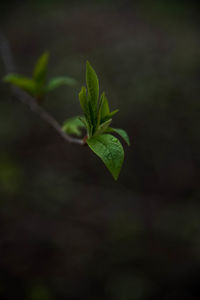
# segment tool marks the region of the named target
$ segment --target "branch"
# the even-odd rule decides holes
[[[30,108],[30,110],[37,114],[43,121],[47,122],[50,126],[56,130],[59,135],[66,141],[70,143],[74,143],[82,145],[84,144],[83,140],[81,139],[74,138],[64,132],[59,124],[56,119],[47,112],[39,105],[38,104],[34,98],[22,90],[16,87],[12,86],[11,90],[13,94],[18,100],[26,105]],[[7,73],[12,73],[16,72],[16,70],[11,50],[8,42],[4,35],[0,32],[0,49],[2,60],[4,64],[6,72]]]

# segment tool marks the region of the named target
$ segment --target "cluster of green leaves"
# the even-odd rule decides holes
[[[119,140],[114,136],[110,133],[117,133],[125,140],[128,145],[130,144],[129,138],[126,132],[122,129],[118,129],[110,127],[112,121],[112,117],[118,112],[118,110],[110,111],[108,100],[103,92],[99,98],[99,81],[96,73],[88,61],[86,64],[86,79],[87,89],[83,86],[79,94],[79,99],[84,115],[72,118],[64,122],[63,129],[65,132],[79,136],[82,134],[81,129],[85,128],[87,133],[86,138],[86,142],[92,151],[98,156],[99,156],[113,176],[116,181],[118,177],[124,160],[124,151],[122,146]]]
[[[19,74],[11,73],[4,77],[4,81],[12,84],[22,89],[38,100],[41,100],[44,96],[47,93],[63,85],[67,85],[71,86],[76,84],[76,80],[72,79],[73,78],[63,76],[61,77],[56,77],[47,82],[47,69],[49,58],[49,53],[45,52],[38,60],[35,65],[32,78],[29,78]]]
[[[130,144],[128,135],[124,130],[110,127],[113,117],[119,110],[110,111],[109,104],[104,92],[99,97],[99,81],[97,75],[91,65],[87,61],[86,66],[86,79],[87,89],[84,85],[79,94],[79,99],[84,115],[72,118],[64,122],[62,129],[65,132],[72,135],[81,136],[83,127],[86,131],[86,135],[83,140],[97,156],[99,156],[113,176],[116,181],[118,177],[124,160],[124,151],[120,141],[111,133],[115,133],[119,135],[125,140],[128,145]],[[72,85],[77,84],[75,80],[69,77],[56,77],[47,82],[47,69],[49,58],[49,53],[45,52],[38,60],[34,68],[32,78],[28,78],[18,74],[8,74],[4,79],[4,81],[12,84],[22,89],[31,95],[37,100],[40,101],[46,93],[62,85]]]

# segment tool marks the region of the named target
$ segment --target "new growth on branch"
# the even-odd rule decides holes
[[[117,180],[124,160],[124,149],[118,138],[112,135],[117,134],[123,138],[126,143],[130,145],[128,134],[122,129],[110,127],[112,119],[119,110],[110,111],[108,100],[104,92],[99,96],[99,81],[96,73],[88,61],[86,63],[86,86],[88,87],[83,86],[79,94],[79,101],[84,115],[71,118],[65,121],[62,127],[54,117],[42,108],[41,104],[46,94],[55,89],[63,85],[73,86],[77,81],[69,77],[56,77],[47,82],[47,69],[49,58],[49,53],[45,52],[38,60],[34,68],[32,79],[16,73],[12,55],[8,41],[3,34],[0,34],[0,47],[2,59],[4,63],[7,75],[2,79],[6,82],[12,84],[12,93],[18,100],[29,106],[30,109],[57,131],[58,134],[68,142],[82,145],[87,144],[92,151],[101,159],[112,175],[115,180]]]

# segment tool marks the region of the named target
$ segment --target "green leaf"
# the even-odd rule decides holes
[[[97,107],[99,95],[99,83],[97,75],[93,68],[91,66],[89,62],[87,60],[86,67],[86,80],[88,91],[88,99],[90,104],[90,108],[92,116],[93,125],[94,129],[96,127],[97,117]]]
[[[100,158],[104,163],[108,169],[111,173],[115,180],[117,180],[123,163],[124,157],[124,152],[123,148],[121,144],[117,138],[109,134],[104,134],[94,137],[93,137],[87,140],[88,145],[95,154],[100,157]]]
[[[36,91],[36,86],[34,81],[33,80],[26,77],[22,76],[18,74],[7,74],[9,75],[5,76],[3,80],[6,82],[10,83],[22,89],[31,94],[34,94]]]
[[[122,137],[126,143],[130,146],[130,140],[128,135],[126,131],[122,129],[114,128],[109,127],[106,132],[112,132],[116,133]]]
[[[33,77],[36,82],[42,85],[43,84],[45,83],[46,77],[47,66],[49,58],[49,53],[47,52],[45,52],[38,60],[36,63],[34,70]]]
[[[117,115],[115,114],[119,112],[119,109],[117,109],[113,111],[108,114],[107,117],[111,118],[115,115]]]
[[[90,111],[89,108],[88,101],[86,93],[86,88],[83,86],[79,94],[79,98],[80,104],[85,116],[88,126],[88,132],[90,136],[92,134],[92,130],[93,126],[92,124]]]
[[[62,130],[67,133],[70,134],[76,135],[77,136],[81,136],[82,132],[81,133],[81,129],[85,127],[83,123],[80,119],[80,116],[76,116],[78,117],[74,117],[69,119],[65,121],[62,127]]]
[[[115,110],[112,112],[111,112],[108,114],[103,118],[102,117],[101,124],[103,121],[103,123],[112,118],[119,110],[117,109]]]
[[[47,91],[51,91],[61,86],[65,85],[69,86],[73,86],[77,83],[75,79],[68,77],[57,77],[52,79],[51,79],[47,85],[46,88]]]
[[[82,109],[87,119],[89,118],[88,100],[87,97],[86,92],[86,88],[83,86],[81,89],[80,93],[79,94],[79,101]]]
[[[105,98],[105,94],[104,91],[101,95],[100,100],[98,111],[97,118],[97,128],[99,126],[101,122],[101,118],[102,110]]]
[[[97,135],[104,134],[102,133],[106,132],[107,129],[110,124],[111,124],[112,120],[113,119],[110,119],[106,121],[105,122],[100,124],[97,129],[94,135],[96,136]]]
[[[93,106],[97,107],[97,104],[99,96],[99,83],[98,78],[96,73],[88,61],[87,60],[86,67],[86,79],[88,91],[88,95]]]
[[[104,119],[110,112],[108,101],[108,100],[103,92],[102,96],[102,100],[101,113],[101,121],[102,123]]]
[[[91,123],[91,134],[92,136],[95,132],[97,125],[97,118],[95,112],[94,114],[94,110],[91,103],[89,102],[88,101],[88,106],[89,112]]]
[[[87,129],[88,129],[88,123],[85,117],[83,116],[81,117],[80,115],[79,119],[83,125],[84,128]]]
[[[102,93],[100,99],[98,111],[97,116],[97,128],[100,124],[101,118],[101,113],[104,96],[104,93]]]

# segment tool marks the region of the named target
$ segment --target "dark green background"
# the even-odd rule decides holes
[[[1,28],[9,40],[19,72],[29,76],[37,58],[46,50],[50,50],[49,78],[55,75],[69,75],[79,80],[76,88],[64,87],[51,93],[46,99],[44,107],[61,122],[81,112],[78,100],[78,93],[85,80],[85,61],[89,60],[99,76],[101,91],[105,90],[112,109],[119,108],[120,112],[114,119],[113,125],[124,128],[130,136],[131,147],[125,146],[125,162],[118,181],[114,181],[99,159],[86,147],[67,144],[52,129],[12,96],[7,85],[0,83],[0,299],[15,299],[46,300],[54,299],[93,300],[147,300],[200,299],[200,188],[199,184],[200,146],[200,42],[199,7],[195,1],[37,1],[6,1],[0,6]],[[0,74],[2,78],[6,72],[0,61]]]

